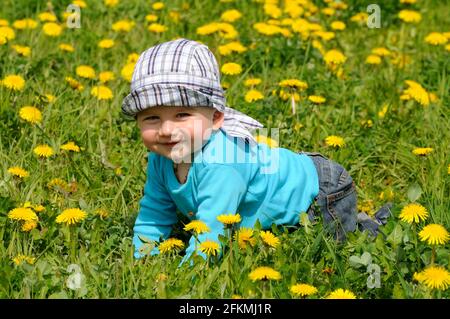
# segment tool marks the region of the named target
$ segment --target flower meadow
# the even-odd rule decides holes
[[[367,12],[368,1],[308,0],[186,0],[154,1],[96,0],[55,1],[3,0],[0,10],[0,298],[325,298],[344,299],[415,298],[449,298],[450,160],[449,72],[450,26],[446,1],[418,0],[377,1],[378,10]],[[218,218],[226,230],[218,242],[206,241],[196,248],[208,257],[205,261],[200,255],[180,265],[188,238],[210,230],[199,221],[180,220],[170,238],[158,244],[147,240],[144,251],[158,245],[162,254],[134,260],[132,242],[133,228],[144,186],[147,153],[135,123],[121,116],[120,105],[129,88],[132,73],[139,54],[150,46],[182,36],[207,44],[218,60],[228,105],[259,120],[267,128],[279,128],[278,140],[259,135],[259,142],[291,149],[320,152],[343,165],[354,178],[358,193],[358,209],[372,215],[386,202],[392,202],[392,215],[376,239],[367,232],[350,233],[345,243],[337,243],[324,230],[320,220],[312,224],[302,213],[298,229],[274,226],[269,230],[239,228],[239,212],[225,212]]]

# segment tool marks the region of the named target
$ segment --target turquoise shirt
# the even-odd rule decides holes
[[[239,213],[241,217],[240,227],[253,228],[258,219],[264,229],[269,229],[272,224],[281,225],[298,225],[300,213],[306,211],[319,191],[318,176],[312,160],[306,155],[301,155],[284,148],[271,148],[261,143],[252,146],[241,139],[227,135],[221,129],[213,133],[201,151],[194,154],[185,184],[180,184],[176,178],[171,160],[154,153],[149,153],[148,159],[147,180],[144,189],[144,195],[140,202],[140,210],[135,223],[133,243],[135,247],[135,257],[142,257],[138,250],[142,243],[138,235],[157,241],[168,238],[174,225],[177,221],[176,209],[192,220],[201,220],[210,228],[210,232],[198,235],[200,242],[208,239],[218,242],[218,234],[224,234],[223,225],[217,219],[218,215]],[[186,250],[186,258],[193,254],[196,238],[192,237]],[[158,253],[156,248],[151,254]]]

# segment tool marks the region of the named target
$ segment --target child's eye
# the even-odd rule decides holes
[[[154,121],[159,119],[159,117],[157,116],[148,116],[144,118],[144,122],[146,120]]]
[[[175,116],[180,117],[186,117],[191,115],[188,113],[179,113]]]

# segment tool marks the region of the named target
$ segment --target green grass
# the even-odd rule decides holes
[[[427,223],[438,223],[450,230],[450,175],[447,170],[450,163],[449,70],[449,52],[442,46],[432,46],[423,41],[429,32],[450,32],[447,16],[448,1],[419,1],[417,5],[410,6],[390,1],[382,5],[382,29],[371,29],[350,21],[350,17],[366,9],[367,1],[352,1],[347,10],[340,11],[332,18],[317,13],[317,21],[327,29],[333,20],[343,20],[348,27],[343,31],[337,31],[335,39],[322,43],[327,50],[337,48],[348,58],[343,66],[345,79],[338,78],[328,70],[319,51],[295,34],[292,38],[260,35],[251,25],[267,20],[262,4],[246,1],[219,4],[215,1],[167,1],[166,6],[157,16],[170,30],[159,36],[146,31],[145,15],[153,12],[148,1],[121,1],[118,7],[108,9],[99,1],[85,1],[89,4],[81,13],[81,29],[65,29],[59,38],[49,38],[41,32],[42,22],[33,30],[15,30],[16,38],[0,47],[0,79],[11,73],[21,75],[26,81],[25,89],[19,93],[0,87],[0,298],[181,298],[228,298],[236,294],[246,298],[291,298],[290,285],[301,282],[314,285],[319,291],[315,297],[321,298],[338,288],[350,289],[359,298],[449,298],[449,292],[430,290],[413,280],[413,275],[430,265],[432,248],[418,239],[418,231]],[[380,236],[375,240],[359,232],[351,234],[346,244],[338,245],[323,232],[321,223],[289,233],[282,228],[273,229],[282,242],[276,250],[268,251],[258,239],[256,247],[244,251],[235,248],[232,262],[227,249],[221,262],[209,264],[200,259],[192,266],[178,267],[182,255],[150,257],[135,261],[131,245],[132,231],[145,181],[146,153],[135,123],[124,119],[120,113],[121,102],[129,89],[129,83],[119,75],[129,53],[138,53],[159,42],[169,40],[177,36],[200,40],[211,48],[220,63],[235,62],[243,65],[244,73],[235,77],[223,75],[221,80],[232,84],[226,93],[229,105],[254,117],[270,128],[280,128],[280,145],[289,149],[320,152],[346,167],[356,182],[359,202],[372,200],[376,210],[387,200],[378,199],[380,192],[390,189],[394,194],[393,217],[383,229],[388,238]],[[240,10],[244,16],[233,24],[239,32],[238,40],[248,47],[255,42],[256,48],[239,55],[219,56],[218,46],[230,42],[217,35],[196,36],[196,27],[218,20],[223,11],[234,8]],[[294,78],[308,82],[309,88],[302,95],[323,95],[328,101],[316,107],[306,100],[299,101],[296,116],[291,115],[290,102],[272,94],[280,80]],[[92,66],[98,72],[108,70],[115,72],[116,79],[106,85],[115,93],[111,101],[97,101],[89,92],[98,81],[78,78],[74,69],[83,63]],[[37,14],[46,10],[46,1],[6,0],[0,9],[0,18],[10,22],[27,17],[38,20]],[[401,209],[411,202],[406,193],[415,183],[423,190],[417,201],[429,211],[430,217],[415,228],[397,219]],[[27,202],[44,205],[45,211],[39,213],[39,226],[30,232],[22,232],[19,225],[6,217],[10,210]],[[383,58],[382,64],[373,66],[364,63],[372,48],[381,46],[407,54],[412,60],[402,69]],[[406,87],[405,80],[415,80],[439,99],[425,108],[414,101],[400,101],[400,94]],[[381,288],[368,289],[366,283],[368,275],[365,265],[350,263],[350,256],[360,256],[365,252],[371,253],[373,263],[381,267]],[[33,152],[34,147],[45,142],[56,150],[70,140],[85,149],[79,153],[59,152],[49,159],[38,159]],[[63,209],[78,207],[88,213],[86,220],[70,229],[55,223],[55,218]],[[283,279],[265,284],[251,281],[247,274],[261,265],[271,266],[281,273]],[[265,95],[266,99],[250,104],[245,102],[244,80],[249,76],[260,77],[263,81],[257,88]],[[43,120],[38,127],[19,119],[19,108],[32,104],[42,110]],[[70,290],[65,283],[71,274],[67,269],[70,264],[78,264],[86,278],[82,289]],[[410,7],[421,12],[423,20],[418,24],[403,24],[397,17],[399,10]],[[131,32],[123,34],[112,32],[111,25],[118,20],[129,18],[137,23]],[[52,190],[46,185],[55,177],[72,184],[72,191],[64,193]],[[448,245],[437,247],[435,263],[448,269],[449,261]],[[337,150],[325,145],[324,139],[330,135],[341,135],[347,143]],[[7,173],[11,166],[22,166],[31,176],[21,181]],[[11,44],[31,46],[31,57],[21,57],[12,49]],[[84,92],[75,91],[63,80],[67,76],[74,77],[84,85]],[[100,50],[96,45],[102,38],[113,38],[117,43],[111,50]],[[12,259],[21,254],[36,257],[35,263],[16,265]],[[416,147],[431,147],[435,150],[428,156],[418,157],[411,152]],[[54,1],[54,9],[60,19],[69,1]],[[168,17],[169,10],[180,10],[182,20],[177,25]],[[63,54],[58,48],[59,43],[71,43],[76,52]],[[50,104],[38,98],[48,92],[58,98]],[[102,220],[94,212],[101,207],[110,213]],[[383,119],[377,115],[385,104],[390,107]],[[361,120],[373,120],[372,128],[362,127]],[[188,3],[191,9],[183,10],[182,3]],[[316,2],[321,9],[324,2]]]

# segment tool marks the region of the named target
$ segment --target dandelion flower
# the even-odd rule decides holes
[[[239,41],[234,41],[224,45],[220,45],[218,48],[220,56],[221,55],[226,56],[232,54],[233,52],[242,53],[248,50],[247,49],[247,48],[240,43]]]
[[[387,56],[388,56],[392,53],[389,50],[383,47],[376,47],[378,48],[373,48],[371,52],[372,54],[377,55],[382,57]]]
[[[104,0],[104,2],[105,6],[110,7],[115,7],[119,2],[119,0]]]
[[[85,65],[81,65],[76,68],[76,74],[81,77],[84,78],[91,79],[95,78],[95,71],[92,67]]]
[[[335,290],[328,295],[327,299],[356,299],[356,297],[353,292],[340,288],[336,290]]]
[[[135,65],[135,63],[128,63],[122,68],[121,73],[121,75],[126,81],[131,82],[132,77]]]
[[[418,83],[414,81],[410,80],[406,80],[405,82],[408,86],[408,88],[403,91],[403,95],[405,95],[409,98],[411,98],[415,100],[420,104],[424,106],[428,106],[430,102],[428,92]]]
[[[21,228],[21,231],[26,232],[28,232],[32,230],[33,229],[37,228],[37,221],[27,221],[24,223],[23,224]]]
[[[19,112],[19,116],[23,119],[33,124],[40,123],[42,120],[42,115],[40,111],[40,110],[35,107],[31,106],[25,106],[21,108]]]
[[[448,40],[446,36],[441,33],[435,32],[431,32],[433,33],[428,34],[426,38],[425,37],[425,42],[429,44],[437,46],[437,45],[441,45],[446,44]]]
[[[25,85],[25,81],[21,76],[17,75],[7,75],[0,83],[7,88],[14,91],[22,91]]]
[[[308,88],[308,84],[306,82],[295,79],[285,79],[287,80],[283,80],[277,84],[282,87],[286,87],[295,88],[300,90],[304,90]]]
[[[229,215],[222,214],[217,217],[217,220],[223,224],[228,225],[230,225],[238,223],[241,221],[241,217],[240,214],[227,214]]]
[[[403,21],[407,23],[417,23],[421,21],[421,15],[419,12],[411,10],[401,10],[398,15],[399,18]]]
[[[105,209],[101,208],[94,211],[94,213],[100,217],[102,219],[107,218],[109,216],[109,212]]]
[[[290,290],[292,294],[299,296],[307,296],[315,294],[318,292],[317,288],[311,285],[305,284],[296,284],[292,286],[291,286]]]
[[[53,37],[58,37],[62,32],[62,27],[56,23],[52,22],[48,22],[44,24],[42,28],[43,32],[48,36]]]
[[[128,32],[133,28],[135,24],[133,21],[125,20],[122,20],[118,21],[112,25],[112,29],[117,32]]]
[[[426,220],[429,215],[429,214],[426,209],[426,208],[419,204],[414,203],[410,204],[409,204],[403,208],[399,216],[399,217],[402,221],[410,223],[410,224],[415,223]]]
[[[26,57],[30,56],[31,52],[31,48],[27,46],[16,45],[12,45],[12,47],[18,54],[23,56]]]
[[[71,3],[73,4],[80,7],[81,8],[86,8],[87,6],[86,2],[82,0],[75,0]]]
[[[450,284],[450,274],[445,268],[438,266],[431,266],[419,273],[414,273],[413,278],[417,281],[426,285],[428,288],[433,289],[446,290]]]
[[[246,249],[247,245],[254,246],[256,241],[256,240],[253,236],[254,231],[252,230],[254,229],[246,228],[240,228],[234,235],[234,240],[238,240],[238,244],[241,249]]]
[[[96,86],[98,87],[93,87],[91,91],[91,94],[99,100],[108,100],[113,98],[113,95],[112,90],[105,86]]]
[[[147,20],[145,21],[152,22],[156,22],[158,20],[158,16],[154,14],[149,14],[147,15],[146,15],[145,19]]]
[[[67,225],[72,225],[82,221],[87,217],[87,213],[77,208],[70,208],[72,209],[67,209],[57,216],[56,221],[56,223],[64,223]]]
[[[77,91],[82,91],[84,90],[84,86],[79,82],[71,77],[66,77],[65,79],[68,83],[72,89],[79,90]]]
[[[57,21],[57,17],[53,14],[49,12],[43,12],[38,15],[39,20],[43,22],[53,22]]]
[[[259,84],[263,81],[259,78],[249,78],[244,81],[244,86],[254,86]]]
[[[329,146],[337,147],[341,147],[345,145],[345,142],[343,138],[339,136],[331,135],[333,136],[328,136],[325,140],[326,144]]]
[[[80,147],[76,145],[73,141],[71,141],[65,144],[60,147],[61,149],[62,150],[78,152],[80,152]]]
[[[270,247],[275,248],[280,244],[280,241],[272,232],[268,231],[260,231],[260,235],[263,242],[265,244]]]
[[[18,20],[14,21],[13,26],[14,28],[19,30],[30,29],[34,29],[36,28],[38,24],[35,20],[31,19],[20,19],[22,20]],[[1,31],[0,33],[1,35]]]
[[[249,274],[249,278],[254,282],[258,280],[280,280],[281,278],[281,274],[277,271],[269,267],[261,266],[263,267],[259,267],[254,270]]]
[[[446,244],[450,238],[450,236],[447,230],[442,225],[436,224],[430,224],[426,226],[419,232],[419,237],[421,241],[425,241],[430,245],[435,245]]]
[[[203,222],[199,220],[194,220],[184,226],[186,227],[182,228],[186,231],[193,231],[197,234],[205,233],[210,231],[209,227]]]
[[[158,247],[160,252],[163,254],[170,252],[173,250],[181,249],[184,247],[184,243],[181,240],[173,238],[170,238],[160,243]]]
[[[8,171],[11,175],[16,176],[22,178],[27,177],[29,176],[29,172],[28,172],[22,168],[17,166],[16,166],[9,168]]]
[[[110,39],[105,39],[101,40],[98,44],[98,45],[100,48],[107,49],[112,48],[115,44],[114,40]]]
[[[242,72],[242,68],[239,64],[235,63],[227,63],[222,66],[221,71],[223,74],[230,75],[236,75],[241,73]]]
[[[241,18],[242,16],[241,12],[235,9],[231,9],[224,12],[222,14],[220,19],[223,21],[227,22],[232,23]]]
[[[153,24],[149,25],[148,30],[154,33],[162,33],[167,31],[168,29],[169,28],[161,24],[157,23],[151,23]]]
[[[425,156],[433,152],[433,148],[425,147],[427,148],[415,148],[412,152],[414,155]]]
[[[155,10],[162,10],[164,7],[164,3],[162,2],[156,2],[152,5],[152,9]]]
[[[372,54],[367,57],[365,62],[368,64],[374,64],[372,65],[379,64],[381,63],[381,57],[377,55],[373,54]]]
[[[217,242],[207,240],[203,242],[202,242],[199,247],[198,250],[205,254],[209,256],[211,255],[216,256],[220,248],[219,249],[219,245]]]
[[[249,103],[256,101],[261,100],[265,97],[264,96],[260,91],[256,90],[250,90],[246,93],[245,97],[245,101]]]
[[[27,264],[33,265],[35,262],[35,257],[28,256],[21,254],[20,254],[13,258],[13,262],[17,265],[19,265],[23,263],[24,262],[29,263]]]
[[[109,71],[99,72],[99,79],[101,83],[105,83],[107,82],[115,79],[115,76],[113,72]]]
[[[326,100],[327,99],[321,96],[318,96],[312,95],[307,98],[312,102],[316,104],[323,104]]]
[[[74,52],[75,49],[74,48],[72,45],[64,43],[62,43],[58,46],[60,50],[67,52]]]
[[[50,146],[43,144],[45,145],[40,145],[35,148],[34,148],[33,152],[40,157],[52,157],[50,156],[54,155],[54,151]]]
[[[327,65],[331,66],[335,65],[339,65],[345,62],[346,60],[346,58],[343,53],[338,50],[333,49],[326,52],[324,56],[324,59]]]
[[[18,207],[20,208],[15,208],[8,212],[8,218],[14,220],[23,221],[27,222],[28,221],[37,221],[38,217],[34,211],[30,208],[22,207]]]

